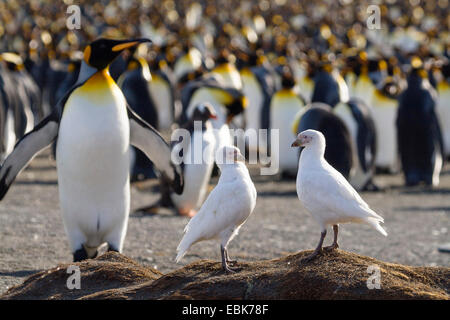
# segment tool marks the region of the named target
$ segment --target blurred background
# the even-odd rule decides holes
[[[448,58],[450,47],[448,0],[426,1],[415,0],[355,1],[350,0],[309,2],[284,0],[238,1],[62,1],[57,3],[43,0],[25,1],[8,0],[0,3],[0,50],[9,54],[3,54],[3,68],[15,72],[19,67],[31,80],[24,86],[31,109],[14,107],[15,137],[4,137],[3,155],[8,154],[14,142],[45,116],[76,80],[84,46],[99,37],[124,38],[147,37],[154,41],[150,49],[144,46],[133,52],[125,52],[110,68],[111,76],[123,86],[120,76],[134,67],[131,61],[140,58],[155,78],[149,86],[151,103],[156,111],[140,110],[130,104],[142,117],[159,130],[173,128],[174,124],[182,125],[189,117],[186,113],[193,91],[183,95],[182,90],[187,83],[213,76],[222,87],[240,90],[247,99],[246,110],[235,112],[234,125],[246,129],[280,129],[280,139],[293,138],[291,131],[305,128],[296,112],[311,101],[328,104],[347,126],[355,155],[351,155],[349,141],[335,141],[339,148],[353,163],[342,164],[334,163],[345,176],[351,179],[359,158],[360,165],[367,173],[373,166],[392,173],[400,170],[401,154],[412,155],[408,147],[398,154],[396,141],[403,138],[396,128],[398,101],[401,94],[407,87],[407,76],[414,72],[430,83],[435,113],[428,122],[438,124],[421,132],[431,136],[431,145],[437,139],[439,152],[444,158],[450,154],[449,69]],[[292,89],[302,99],[286,110],[278,112],[277,100],[271,97],[281,89]],[[357,132],[362,123],[356,119],[357,129],[353,128],[349,115],[370,108],[370,118],[363,123],[375,137],[360,138]],[[290,176],[297,162],[282,158],[284,153],[281,149],[280,173]],[[422,182],[432,186],[430,178],[406,177],[406,183],[413,185]],[[135,171],[135,179],[155,176],[143,169]],[[363,188],[370,178],[354,178],[353,185]],[[74,18],[70,5],[76,5],[81,15]],[[4,111],[2,127],[8,128],[8,112]],[[429,167],[435,168],[432,149],[428,157]],[[411,128],[414,121],[408,118],[402,126]],[[79,22],[77,28],[69,31],[72,22]],[[372,155],[364,160],[365,147]],[[352,98],[360,99],[343,107]],[[358,139],[366,139],[363,148]],[[284,118],[297,120],[289,124]],[[405,99],[417,100],[409,94]],[[333,139],[331,132],[325,137]]]

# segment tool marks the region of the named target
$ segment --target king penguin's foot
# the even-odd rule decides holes
[[[133,214],[140,214],[138,213],[145,215],[154,215],[158,214],[160,208],[159,201],[158,203],[145,207],[139,208],[133,212],[135,213]]]
[[[365,191],[374,192],[382,191],[380,187],[371,180],[367,182],[361,190],[361,191]]]
[[[410,173],[405,176],[405,182],[406,186],[415,186],[419,184],[420,182],[420,175],[414,172],[415,173]]]
[[[76,250],[73,254],[73,261],[76,262],[82,261],[88,259],[88,256],[87,252],[84,247],[79,248],[81,249]]]

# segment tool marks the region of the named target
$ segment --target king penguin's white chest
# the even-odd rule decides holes
[[[82,86],[73,92],[66,103],[61,121],[58,139],[58,150],[57,159],[72,162],[76,159],[75,167],[86,166],[95,168],[95,171],[106,171],[111,167],[107,164],[113,164],[116,169],[128,157],[129,135],[129,124],[127,115],[125,98],[120,90],[110,77],[99,72],[90,79]]]
[[[107,215],[109,223],[103,224],[105,227],[116,219],[123,219],[124,215],[128,214],[129,206],[129,125],[125,97],[106,71],[98,72],[88,80],[85,84],[73,91],[66,103],[61,120],[57,144],[57,164],[60,199],[63,215],[77,215],[84,225],[84,229],[91,229],[91,225],[97,224],[101,216]]]

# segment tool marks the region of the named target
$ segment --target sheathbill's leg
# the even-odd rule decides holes
[[[338,234],[338,225],[336,224],[337,225],[333,225],[334,236],[334,240],[332,244],[332,245],[322,248],[327,251],[331,251],[336,249],[340,247],[339,246],[337,242]]]
[[[322,248],[323,242],[325,238],[327,233],[326,229],[323,229],[322,233],[321,231],[321,237],[318,245],[312,254],[303,259],[302,261],[309,262],[322,252]]]

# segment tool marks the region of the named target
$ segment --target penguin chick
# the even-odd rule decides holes
[[[176,261],[179,262],[191,246],[198,241],[220,238],[220,245],[222,260],[222,267],[227,272],[234,272],[237,270],[230,267],[228,263],[232,263],[228,255],[227,247],[229,243],[237,234],[240,228],[248,218],[252,212],[256,204],[257,192],[244,162],[244,158],[237,147],[231,146],[224,146],[217,151],[216,160],[221,171],[221,175],[217,185],[212,191],[198,213],[189,222],[184,231],[185,234],[178,247]]]
[[[337,241],[339,223],[365,223],[370,225],[386,237],[387,235],[386,231],[378,224],[385,220],[369,208],[368,204],[364,201],[345,178],[325,160],[324,156],[326,144],[324,135],[320,132],[315,130],[307,130],[300,133],[292,144],[292,147],[304,147],[300,157],[296,186],[298,197],[304,206],[319,224],[321,228],[321,236],[319,244],[313,253],[306,258],[306,262],[310,260],[321,253],[323,242],[327,233],[326,229],[327,225],[333,225],[334,237],[334,241],[331,246],[324,249],[329,250],[333,250],[339,247]]]

